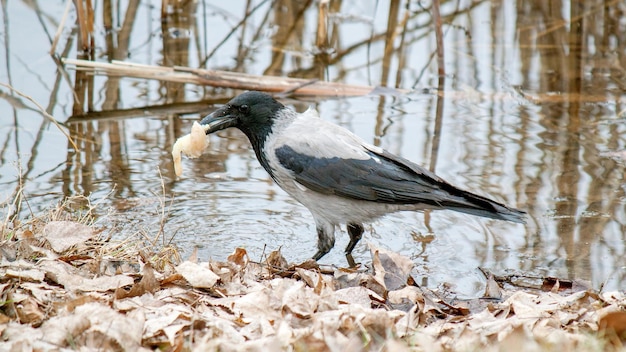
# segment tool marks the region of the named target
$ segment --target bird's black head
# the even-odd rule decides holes
[[[241,94],[231,100],[221,108],[215,111],[201,120],[200,124],[210,126],[206,133],[208,134],[231,127],[239,128],[249,138],[255,149],[259,148],[269,133],[271,133],[273,123],[276,117],[276,113],[285,107],[269,95],[265,93],[254,91],[250,91]]]

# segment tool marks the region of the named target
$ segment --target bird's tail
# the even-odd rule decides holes
[[[516,209],[508,207],[498,204],[500,206],[493,206],[498,210],[470,208],[464,207],[450,207],[446,209],[448,209],[464,213],[488,218],[509,221],[517,223],[526,224],[526,217],[527,213],[521,210]]]
[[[468,192],[463,191],[463,195],[464,201],[459,203],[447,204],[445,208],[451,210],[473,215],[489,218],[509,221],[522,224],[526,223],[526,212],[518,209],[512,208],[487,198]]]

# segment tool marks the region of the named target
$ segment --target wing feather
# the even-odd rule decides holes
[[[325,194],[331,194],[351,199],[393,204],[408,204],[421,203],[438,206],[450,199],[453,195],[445,190],[449,185],[435,175],[413,163],[396,157],[386,152],[380,153],[365,149],[370,158],[364,159],[345,159],[337,157],[324,157],[320,158],[297,152],[287,144],[276,149],[276,157],[283,166],[293,172],[296,182],[311,190]],[[464,202],[460,197],[456,202]]]

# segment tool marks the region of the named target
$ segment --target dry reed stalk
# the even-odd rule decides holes
[[[436,48],[438,68],[438,74],[441,79],[445,74],[444,51],[442,21],[440,10],[440,4],[439,0],[434,0],[432,3],[432,13],[434,29],[436,40]],[[441,83],[439,89],[443,89]]]
[[[73,0],[76,8],[77,20],[79,28],[80,38],[80,45],[83,51],[88,51],[93,50],[94,43],[93,42],[93,8],[90,0]]]
[[[362,96],[372,93],[376,87],[342,84],[343,83],[317,81],[313,83],[309,80],[305,79],[271,76],[263,76],[217,70],[197,69],[177,66],[171,67],[149,65],[115,61],[108,63],[71,59],[66,58],[62,61],[67,65],[75,66],[76,70],[89,72],[98,75],[121,76],[192,84],[237,89],[256,90],[270,92],[281,92],[296,88],[292,94],[302,96]]]
[[[385,35],[385,44],[382,61],[381,85],[388,86],[388,80],[390,72],[392,59],[392,55],[395,49],[395,41],[398,35],[398,17],[400,9],[400,0],[395,0],[390,2],[387,20],[387,29]]]
[[[327,20],[330,0],[320,0],[318,7],[318,23],[316,41],[316,45],[318,49],[323,50],[328,49],[328,27],[327,29],[328,18]]]
[[[59,40],[62,32],[65,25],[65,22],[69,13],[70,7],[71,9],[72,0],[67,0],[65,9],[58,27],[54,37],[53,40],[50,51],[49,52],[50,55],[54,55]]]
[[[405,11],[401,22],[398,27],[402,29],[402,33],[400,35],[400,43],[398,49],[398,68],[396,71],[395,87],[400,87],[402,82],[402,73],[404,69],[406,69],[407,64],[406,43],[406,39],[407,27],[411,12],[409,8],[409,2],[407,2]]]
[[[445,72],[444,49],[442,24],[442,20],[440,10],[440,0],[433,0],[432,5],[432,13],[434,29],[436,41],[436,51],[438,70],[438,85],[437,90],[443,93],[445,86]],[[435,172],[440,144],[444,104],[445,95],[439,95],[436,102],[435,123],[434,122],[429,169],[430,171]]]
[[[171,10],[170,4],[171,0],[162,0],[161,3],[161,20],[164,21]]]

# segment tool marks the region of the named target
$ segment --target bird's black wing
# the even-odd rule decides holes
[[[369,158],[365,159],[321,158],[297,152],[287,145],[283,145],[275,151],[278,161],[286,168],[294,173],[296,182],[314,191],[325,194],[331,194],[352,199],[394,204],[407,204],[422,203],[438,206],[443,201],[452,197],[446,190],[447,186],[451,186],[434,174],[414,163],[394,156],[386,152],[378,153],[368,150]]]
[[[478,195],[456,188],[431,172],[412,162],[376,148],[366,148],[366,152],[369,157],[364,159],[322,158],[297,152],[286,144],[276,149],[276,156],[281,165],[293,172],[296,182],[315,192],[359,200],[390,204],[420,204],[425,207],[444,208],[487,217],[519,222],[523,222],[525,213]]]

